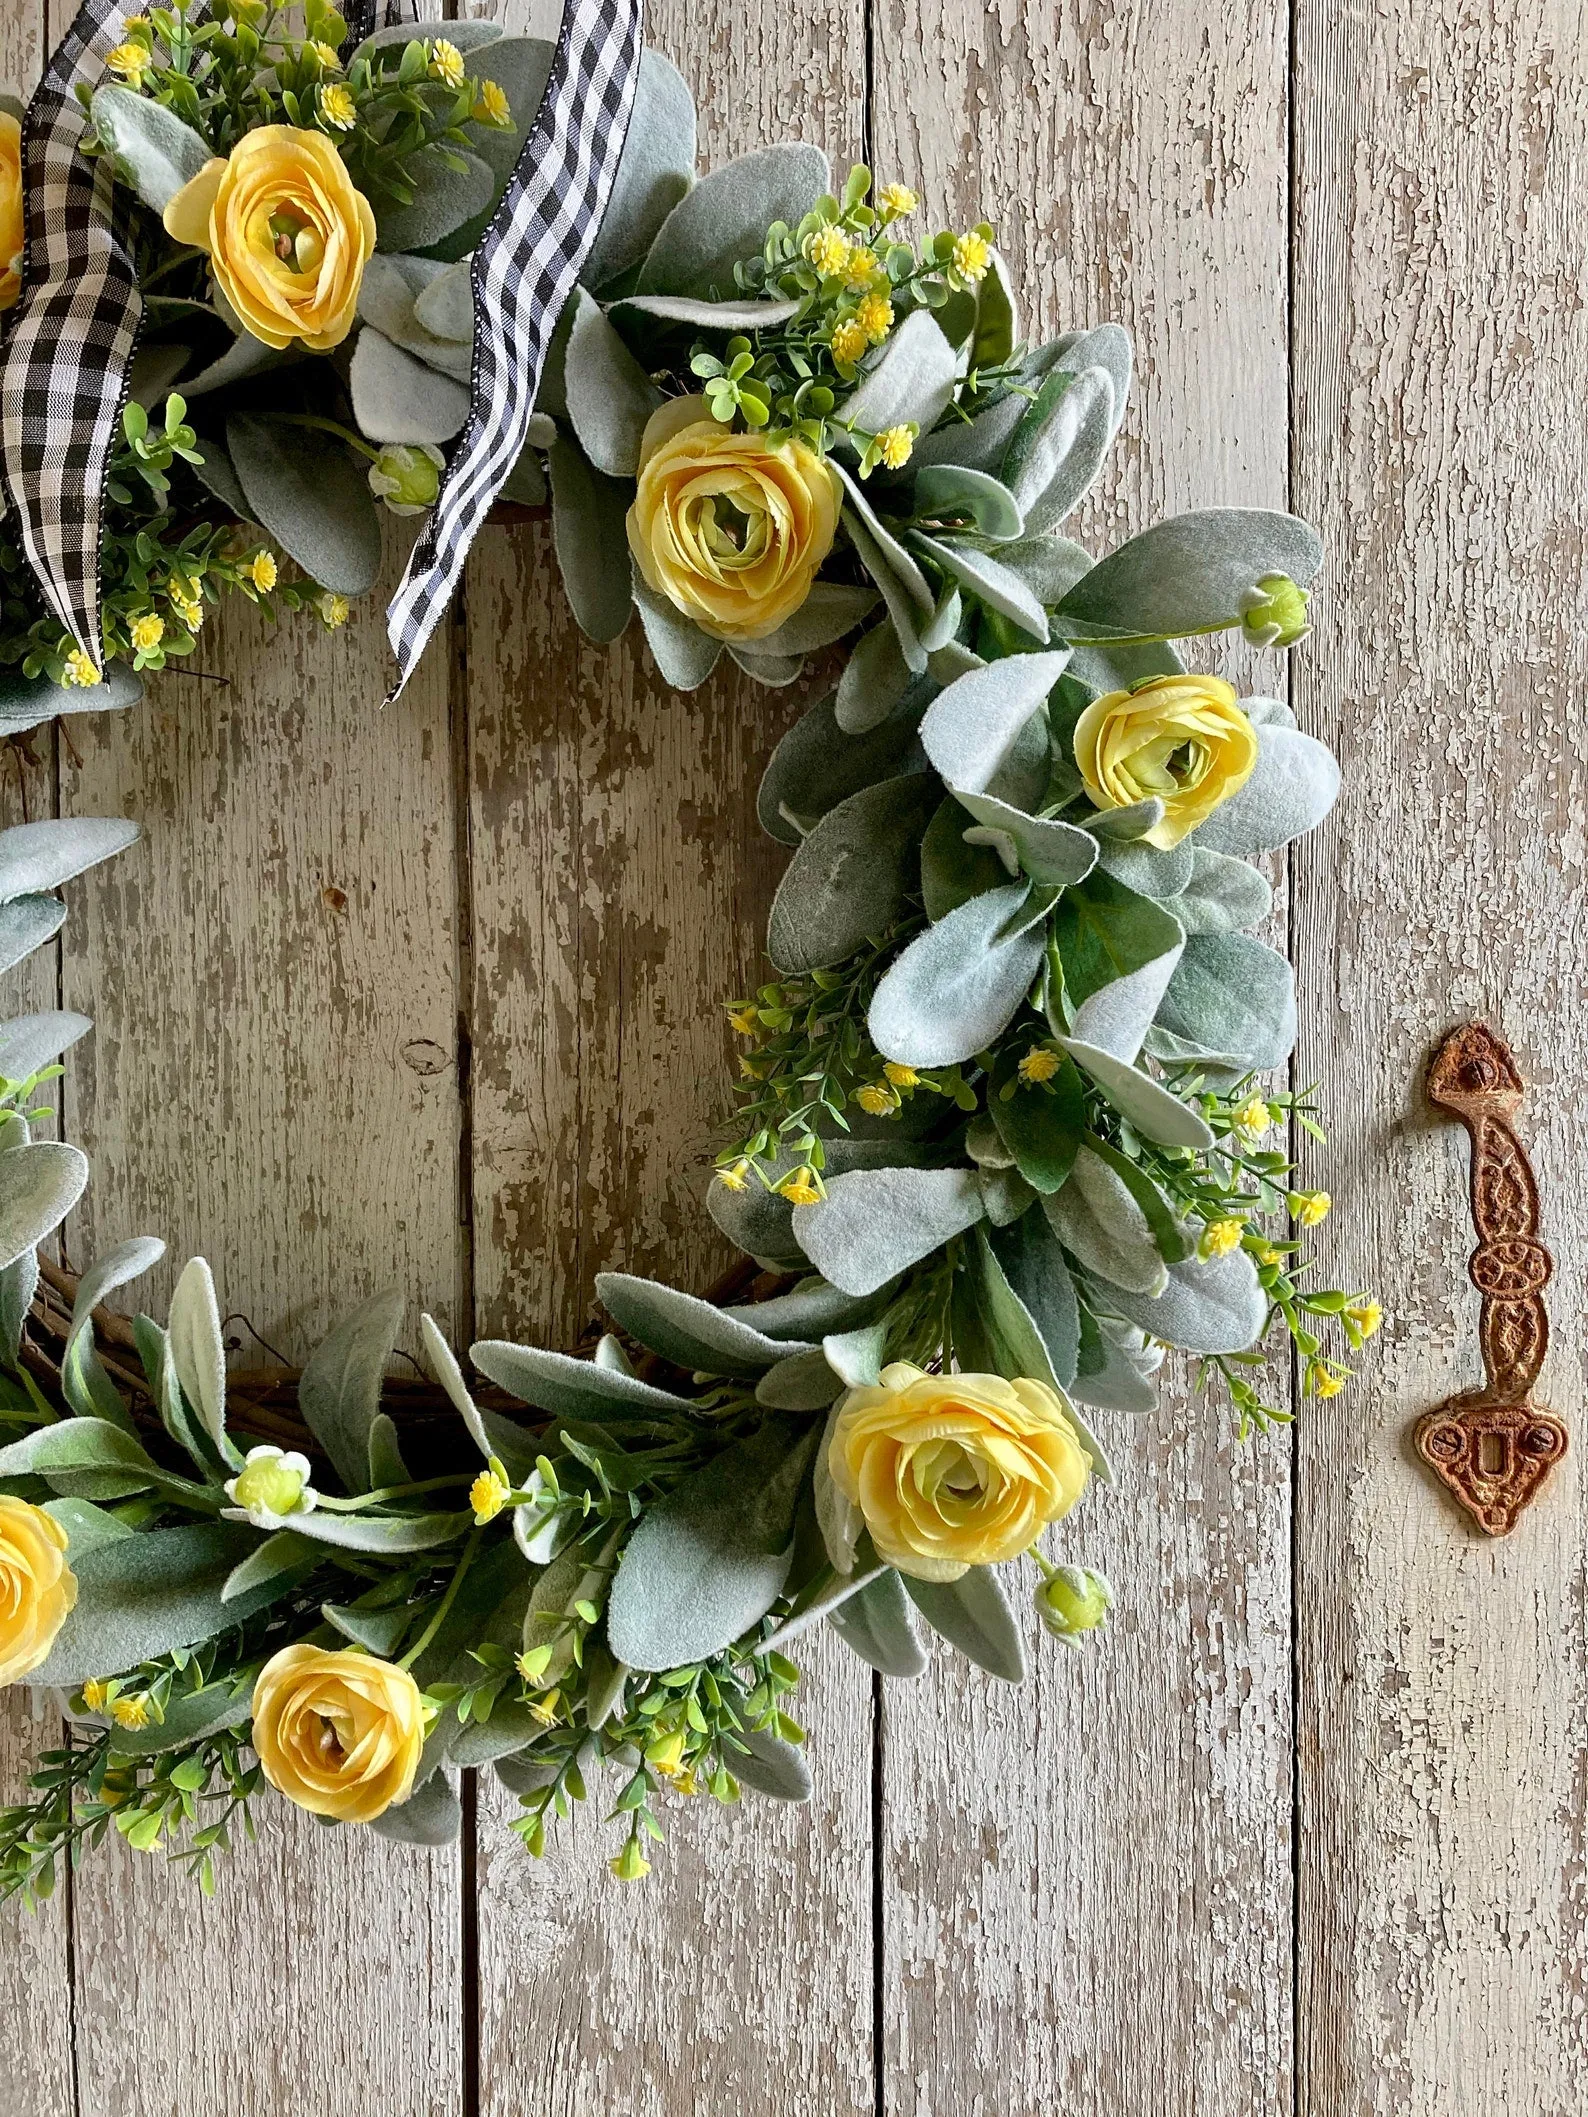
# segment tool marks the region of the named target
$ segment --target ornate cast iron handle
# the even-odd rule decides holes
[[[1471,1139],[1471,1213],[1478,1240],[1469,1262],[1469,1276],[1482,1297],[1480,1341],[1487,1386],[1452,1398],[1419,1420],[1415,1437],[1420,1454],[1481,1529],[1494,1536],[1508,1534],[1568,1448],[1565,1424],[1529,1400],[1548,1347],[1548,1317],[1542,1296],[1553,1270],[1550,1252],[1540,1239],[1537,1180],[1511,1122],[1524,1098],[1524,1084],[1505,1041],[1482,1023],[1468,1023],[1447,1037],[1429,1066],[1429,1099],[1464,1122]]]

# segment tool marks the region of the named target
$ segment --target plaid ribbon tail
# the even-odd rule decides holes
[[[556,54],[542,102],[501,203],[473,257],[474,343],[470,415],[441,484],[438,498],[388,611],[388,629],[399,670],[388,704],[400,693],[451,597],[470,546],[523,447],[552,333],[600,227],[627,131],[640,59],[642,0],[566,0]]]
[[[26,111],[23,145],[26,237],[22,295],[11,316],[0,374],[0,467],[25,554],[51,611],[96,665],[100,665],[100,564],[104,493],[142,311],[127,222],[107,161],[88,162],[78,151],[85,118],[73,92],[78,81],[97,81],[123,27],[121,0],[86,0],[54,55]]]

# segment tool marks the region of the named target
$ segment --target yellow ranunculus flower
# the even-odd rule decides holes
[[[754,640],[771,634],[802,605],[834,541],[841,507],[838,480],[828,464],[801,441],[790,441],[775,449],[757,433],[731,431],[712,417],[703,398],[684,398],[665,403],[651,418],[643,435],[637,495],[627,517],[629,545],[645,581],[710,635],[727,640]]]
[[[300,341],[313,350],[326,351],[342,343],[353,325],[361,278],[376,241],[375,219],[367,199],[356,190],[334,145],[323,134],[286,126],[263,126],[244,135],[227,159],[213,159],[168,202],[163,217],[166,230],[175,240],[207,251],[219,287],[250,334],[278,350]]]
[[[252,1741],[267,1780],[292,1801],[310,1812],[344,1821],[368,1822],[409,1797],[425,1736],[424,1712],[418,1687],[406,1669],[354,1650],[329,1651],[299,1643],[280,1650],[262,1668],[254,1688]]]
[[[19,121],[9,113],[0,112],[0,312],[14,306],[20,298],[22,257],[25,236],[21,155],[21,130]]]
[[[879,1556],[905,1574],[931,1581],[956,1580],[972,1566],[1007,1560],[1027,1548],[1045,1525],[1064,1516],[1085,1490],[1090,1467],[1062,1394],[1040,1381],[981,1374],[933,1375],[905,1362],[884,1368],[879,1385],[852,1388],[840,1407],[829,1444],[828,1469],[838,1491],[860,1510]]]
[[[1175,846],[1248,781],[1258,758],[1257,736],[1231,685],[1212,676],[1188,673],[1158,676],[1133,689],[1099,696],[1081,715],[1074,732],[1074,755],[1093,804],[1102,809],[1126,807],[1155,796],[1165,803],[1165,815],[1145,840],[1160,849]]]
[[[41,1666],[77,1597],[77,1580],[65,1562],[68,1534],[54,1518],[35,1505],[9,1495],[0,1495],[0,1687],[18,1682]]]

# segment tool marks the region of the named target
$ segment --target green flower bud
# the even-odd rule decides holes
[[[1287,574],[1264,575],[1242,598],[1241,615],[1243,633],[1252,644],[1261,647],[1291,648],[1306,637],[1310,629],[1307,617],[1308,595]]]
[[[1101,1627],[1114,1603],[1113,1591],[1105,1576],[1091,1568],[1064,1566],[1055,1569],[1037,1588],[1035,1598],[1037,1613],[1048,1632],[1066,1644],[1078,1647],[1084,1635]]]
[[[312,1511],[318,1499],[309,1484],[311,1465],[306,1457],[296,1452],[288,1453],[275,1446],[265,1445],[250,1449],[242,1469],[224,1488],[236,1511],[257,1527],[275,1529],[288,1517]]]
[[[368,472],[369,487],[391,512],[402,516],[420,514],[435,504],[446,460],[439,449],[430,444],[391,444],[384,446]]]

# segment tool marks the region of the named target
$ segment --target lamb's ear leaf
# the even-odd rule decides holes
[[[994,1042],[1013,1017],[1041,967],[1045,935],[1035,927],[1011,935],[1005,931],[1027,900],[1029,885],[1022,881],[971,899],[914,939],[885,973],[872,1000],[868,1021],[873,1041],[886,1058],[923,1068],[959,1064]]]
[[[948,406],[958,377],[958,356],[928,308],[914,309],[890,336],[874,366],[868,369],[843,409],[845,424],[869,435],[913,421],[923,433],[931,431]]]
[[[1114,1168],[1089,1149],[1082,1149],[1068,1183],[1043,1200],[1043,1210],[1055,1237],[1086,1269],[1113,1285],[1150,1294],[1161,1292],[1167,1284],[1168,1269],[1150,1223],[1139,1202]]]
[[[1192,872],[1186,888],[1174,902],[1173,914],[1189,936],[1250,928],[1260,923],[1272,909],[1273,891],[1265,876],[1246,860],[1232,858],[1196,845],[1194,849]]]
[[[376,444],[435,445],[449,441],[461,432],[470,412],[469,390],[368,324],[360,332],[349,370],[349,387],[356,425],[366,439]]]
[[[827,1620],[852,1651],[883,1675],[904,1680],[919,1678],[925,1671],[928,1661],[912,1624],[908,1602],[900,1576],[891,1569],[881,1573],[831,1612]]]
[[[129,847],[140,836],[140,826],[124,818],[60,818],[19,825],[0,831],[0,900],[34,898],[41,893],[56,890],[94,865]]]
[[[735,1738],[747,1746],[744,1755],[728,1749],[731,1773],[746,1786],[775,1799],[792,1802],[808,1802],[814,1789],[811,1773],[802,1750],[772,1732],[744,1726]]]
[[[1008,488],[998,479],[968,466],[946,464],[922,466],[915,480],[916,514],[933,518],[946,514],[969,515],[977,531],[1002,544],[1022,537],[1024,525],[1019,507]]]
[[[981,1219],[984,1208],[975,1170],[968,1168],[921,1169],[893,1167],[844,1174],[828,1180],[825,1200],[794,1208],[793,1231],[804,1252],[829,1281],[852,1294],[868,1294]]]
[[[967,815],[960,802],[950,795],[941,802],[926,832],[921,851],[921,879],[923,902],[929,918],[936,924],[964,903],[1008,883],[1008,871],[1000,855],[985,843],[971,843],[966,839]]]
[[[164,1254],[165,1244],[157,1238],[143,1237],[124,1242],[93,1263],[78,1284],[67,1342],[61,1357],[62,1390],[72,1410],[80,1416],[99,1417],[134,1431],[131,1413],[94,1349],[92,1312],[112,1292],[148,1270]]]
[[[1108,1304],[1156,1339],[1199,1355],[1245,1351],[1262,1335],[1270,1310],[1252,1258],[1238,1249],[1224,1256],[1204,1259],[1194,1257],[1170,1268],[1167,1284],[1156,1296],[1125,1290],[1108,1289]]]
[[[1064,967],[1066,996],[1076,1007],[1071,1030],[1080,1041],[1110,1051],[1127,1062],[1134,1060],[1184,947],[1184,932],[1169,911],[1103,872],[1094,872],[1062,898],[1055,917],[1055,937]]]
[[[620,1273],[602,1273],[596,1277],[596,1296],[616,1322],[638,1341],[682,1369],[754,1380],[790,1353],[816,1349],[813,1343],[778,1342],[709,1302],[651,1280]]]
[[[30,1679],[47,1688],[74,1689],[88,1678],[120,1673],[225,1632],[285,1593],[289,1577],[277,1576],[223,1602],[222,1591],[237,1566],[260,1546],[257,1533],[242,1525],[208,1522],[140,1532],[136,1536],[102,1541],[73,1561],[78,1597],[46,1660]]]
[[[578,445],[559,433],[548,453],[553,512],[553,539],[560,572],[576,622],[589,638],[603,645],[618,639],[630,620],[633,596],[625,521],[633,487],[604,475],[589,462]]]
[[[1279,847],[1313,829],[1332,809],[1340,788],[1340,770],[1331,752],[1319,741],[1295,729],[1269,723],[1258,727],[1258,761],[1248,782],[1199,827],[1194,839],[1197,847],[1242,858]]]
[[[988,269],[976,290],[975,323],[969,349],[970,366],[977,369],[987,369],[1000,366],[1009,359],[1018,335],[1017,310],[1008,266],[996,248],[991,254]]]
[[[341,1322],[312,1354],[300,1378],[298,1393],[303,1418],[324,1447],[350,1494],[369,1490],[370,1432],[378,1414],[385,1371],[396,1345],[405,1304],[400,1288],[392,1287],[375,1294]]]
[[[39,1279],[39,1262],[36,1250],[26,1249],[0,1272],[0,1350],[6,1365],[14,1369],[17,1365],[27,1320]]]
[[[1304,587],[1317,574],[1323,553],[1316,532],[1297,517],[1268,509],[1221,508],[1185,514],[1157,524],[1121,545],[1087,573],[1057,608],[1056,629],[1066,637],[1154,634],[1177,638],[1238,621],[1244,596],[1262,576],[1281,572]]]
[[[735,292],[733,266],[763,248],[767,228],[778,219],[795,226],[831,184],[828,158],[817,148],[799,143],[784,143],[755,151],[715,168],[682,197],[662,222],[640,268],[635,292],[683,295],[706,299]]]
[[[32,1250],[63,1221],[85,1190],[89,1172],[86,1157],[75,1147],[59,1142],[30,1142],[0,1152],[0,1269],[12,1263],[25,1252]]]
[[[96,90],[89,110],[94,130],[114,161],[118,174],[135,190],[140,200],[157,214],[214,159],[206,139],[169,108],[126,87],[109,82]]]
[[[1214,1134],[1198,1112],[1140,1069],[1105,1048],[1074,1038],[1062,1037],[1057,1039],[1139,1133],[1160,1144],[1204,1151],[1213,1144]]]
[[[914,678],[926,675],[929,655],[920,635],[933,608],[929,588],[923,600],[913,595],[904,578],[891,562],[888,552],[856,507],[850,504],[843,512],[843,526],[863,567],[883,597],[906,668]]]
[[[566,1354],[487,1339],[471,1347],[470,1358],[483,1374],[520,1400],[552,1415],[577,1420],[641,1419],[692,1414],[691,1402],[626,1374]]]
[[[1067,651],[1014,655],[969,671],[949,684],[929,708],[921,724],[921,741],[932,763],[949,787],[975,793],[990,793],[1023,809],[1038,805],[1045,789],[1047,740],[1044,730],[1040,760],[1034,754],[1030,768],[1021,772],[1019,785],[1009,783],[1009,767],[1021,757],[1020,740],[1068,665]]]
[[[462,1808],[456,1791],[444,1770],[436,1770],[414,1788],[404,1802],[387,1808],[372,1821],[375,1832],[388,1840],[410,1845],[436,1847],[456,1842],[462,1827]]]
[[[246,506],[239,512],[260,524],[315,582],[326,589],[349,595],[363,594],[373,583],[381,562],[381,527],[367,479],[348,452],[317,433],[266,417],[234,411],[225,421],[226,452]]]
[[[1093,483],[1116,429],[1112,385],[1106,370],[1094,366],[1078,373],[1057,368],[1047,377],[1010,444],[1002,471],[1032,533],[1054,529],[1068,516]]]
[[[854,629],[875,609],[877,598],[870,590],[849,583],[816,581],[799,607],[778,629],[758,640],[733,643],[736,656],[749,665],[761,660],[793,660],[832,644]]]
[[[638,474],[642,436],[651,416],[664,400],[596,301],[581,289],[576,289],[565,371],[569,415],[582,448],[595,468],[613,478],[633,478]]]
[[[690,622],[683,614],[649,588],[635,567],[631,576],[631,595],[638,608],[647,642],[663,679],[675,689],[687,691],[698,688],[712,672],[722,652],[723,643]]]
[[[1284,1063],[1294,1047],[1297,1031],[1294,973],[1286,958],[1248,933],[1228,931],[1192,935],[1158,1008],[1158,1022],[1173,1034],[1220,1051],[1240,1054],[1253,1071],[1267,1071]]]
[[[887,721],[909,690],[913,680],[894,627],[886,622],[863,635],[849,655],[832,709],[837,728],[852,736],[864,735]]]
[[[59,899],[49,896],[27,896],[16,898],[0,907],[0,972],[12,968],[53,937],[66,919],[66,907]]]
[[[1035,817],[991,795],[954,790],[959,801],[980,828],[1004,835],[1017,851],[1022,871],[1039,884],[1066,888],[1083,881],[1099,861],[1098,841],[1089,833],[1054,818]]]
[[[607,1636],[612,1653],[631,1668],[656,1672],[707,1658],[722,1651],[764,1616],[782,1591],[792,1561],[795,1515],[800,1491],[819,1433],[809,1422],[773,1412],[752,1436],[732,1444],[646,1511],[623,1552],[607,1606]]]
[[[934,1631],[988,1673],[1006,1682],[1022,1683],[1027,1669],[1021,1639],[1007,1598],[992,1568],[978,1565],[954,1581],[939,1583],[904,1577],[904,1590]]]
[[[805,837],[778,886],[769,921],[767,949],[773,964],[787,973],[803,973],[844,961],[871,937],[882,935],[904,910],[918,878],[920,844],[936,805],[936,789],[929,774],[911,773],[866,787],[831,809]]]
[[[988,1241],[1010,1287],[1022,1303],[1041,1337],[1049,1365],[1060,1387],[1069,1391],[1075,1379],[1079,1344],[1079,1316],[1076,1290],[1060,1246],[1043,1211],[1030,1210],[1009,1227],[991,1230]]]
[[[185,1266],[172,1296],[167,1325],[168,1354],[183,1393],[220,1459],[234,1470],[242,1468],[243,1458],[228,1438],[225,1425],[226,1387],[226,1360],[219,1308],[209,1264],[197,1256]]]
[[[821,1348],[814,1347],[782,1358],[762,1376],[756,1387],[756,1401],[772,1409],[808,1412],[826,1409],[844,1389],[844,1383],[834,1372]]]
[[[443,162],[434,150],[422,156],[422,175],[410,203],[388,198],[376,202],[377,248],[382,252],[414,253],[438,248],[491,208],[498,189],[497,174],[480,154],[450,146],[448,152],[462,167]]]
[[[885,524],[873,506],[865,486],[841,463],[831,458],[831,467],[845,489],[845,526],[853,540],[854,523],[859,522],[887,563],[887,567],[915,607],[918,622],[930,621],[936,607],[932,586],[904,542]],[[869,570],[876,572],[864,546],[858,540],[856,546]],[[879,575],[879,587],[884,585]]]
[[[955,579],[989,609],[1006,618],[1043,646],[1049,641],[1048,615],[1020,575],[975,545],[941,536],[929,537],[914,530],[910,534],[912,545]]]
[[[818,1278],[809,1277],[786,1293],[763,1301],[723,1311],[782,1344],[815,1343],[831,1333],[852,1331],[874,1320],[886,1298],[886,1289],[865,1297],[852,1296]]]
[[[692,187],[696,147],[696,115],[690,91],[678,70],[655,48],[642,50],[632,110],[608,204],[595,241],[580,273],[585,286],[600,287],[641,262],[671,211]]]

